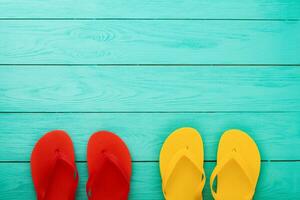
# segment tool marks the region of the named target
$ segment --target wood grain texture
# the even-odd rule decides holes
[[[23,67],[1,66],[0,71],[0,111],[5,112],[112,112],[195,112],[261,111],[267,111],[271,112],[280,111],[300,111],[300,68],[296,67],[180,67],[91,67],[84,66],[80,67],[45,67]]]
[[[191,0],[158,0],[160,1],[146,0],[142,1],[138,0],[130,0],[126,1],[120,0],[88,0],[90,1],[78,0],[74,1],[70,0],[45,0],[41,1],[35,0],[17,0],[13,1],[7,0],[0,1],[0,18],[87,18],[169,18],[173,19],[180,18],[217,18],[260,19],[300,19],[300,4],[298,0],[246,0],[242,1],[230,0],[214,0],[216,1],[204,0],[199,1]]]
[[[300,89],[300,0],[247,0],[243,1],[229,0],[144,0],[113,0],[42,0],[0,0],[0,199],[35,199],[35,194],[31,180],[29,158],[35,142],[46,132],[55,129],[65,129],[73,139],[80,178],[77,199],[86,199],[85,184],[87,179],[86,156],[86,147],[88,139],[93,132],[105,129],[115,132],[127,143],[133,158],[133,173],[130,200],[162,200],[158,160],[160,148],[166,137],[176,128],[190,126],[200,130],[205,146],[205,170],[208,179],[214,166],[219,138],[225,130],[233,128],[241,129],[249,133],[259,146],[263,162],[255,200],[299,199],[300,193]],[[204,200],[211,199],[208,181],[204,190]]]
[[[299,189],[300,185],[299,178],[300,180],[300,162],[288,163],[271,163],[262,163],[261,174],[256,190],[255,197],[256,200],[263,200],[270,199],[279,200],[283,199],[288,200],[298,199],[300,193]],[[12,199],[16,200],[31,199],[35,198],[34,188],[31,180],[29,163],[0,163],[0,199]],[[163,198],[161,190],[161,182],[158,163],[133,163],[133,175],[131,183],[131,189],[130,200],[162,200]],[[87,199],[85,191],[85,185],[87,178],[87,170],[86,163],[77,163],[80,178],[77,193],[77,199]],[[204,189],[203,196],[205,200],[212,199],[209,187],[209,182],[207,181]],[[216,163],[205,163],[206,176],[209,177],[213,168]]]
[[[0,22],[0,64],[300,64],[299,50],[300,46],[300,21],[230,21],[218,20],[214,21],[190,20],[177,20],[173,21],[167,20],[154,21],[150,20],[72,20],[9,20]]]
[[[86,154],[87,142],[90,136],[95,132],[101,130],[107,130],[112,131],[119,135],[127,144],[132,155],[133,161],[157,161],[162,144],[169,134],[178,128],[187,126],[196,128],[201,134],[204,142],[205,150],[205,160],[215,160],[219,140],[223,132],[229,129],[236,128],[246,131],[257,142],[263,160],[300,160],[300,149],[298,148],[300,144],[300,113],[174,113],[91,113],[42,113],[6,114],[2,113],[0,116],[0,125],[1,129],[0,140],[0,161],[28,161],[34,145],[46,132],[56,129],[63,129],[69,133],[74,143],[77,161],[86,161]]]

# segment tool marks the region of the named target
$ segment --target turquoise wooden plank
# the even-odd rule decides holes
[[[180,67],[114,67],[72,67],[68,66],[62,67],[28,67],[1,66],[0,71],[0,111],[5,112],[105,112],[193,112],[264,111],[300,111],[300,67]]]
[[[101,130],[109,130],[114,132],[124,139],[128,146],[132,155],[133,161],[157,161],[160,150],[163,143],[167,136],[177,128],[188,126],[196,128],[201,134],[203,138],[205,146],[205,160],[215,160],[219,140],[223,132],[229,129],[236,128],[244,130],[252,136],[258,144],[261,154],[262,160],[300,160],[300,150],[298,147],[300,143],[300,113],[38,113],[33,114],[29,113],[7,114],[3,112],[0,116],[0,161],[28,161],[33,147],[40,137],[47,132],[54,129],[62,129],[67,131],[73,140],[76,152],[76,160],[81,161],[86,161],[86,147],[88,139],[92,133]]]
[[[238,20],[230,21],[218,20],[214,21],[190,20],[164,20],[160,21],[152,20],[74,20],[8,20],[0,22],[0,64],[300,64],[299,52],[300,48],[300,21],[243,21]]]
[[[244,1],[226,0],[217,0],[213,1],[207,0],[196,1],[192,0],[162,0],[158,1],[146,0],[142,1],[138,0],[127,0],[129,1],[116,0],[112,1],[108,0],[91,0],[87,1],[81,0],[74,1],[70,0],[46,0],[42,1],[32,0],[17,0],[13,1],[7,0],[0,1],[0,18],[87,18],[171,18],[214,18],[263,19],[300,19],[300,4],[298,0],[248,0]]]
[[[278,200],[285,199],[287,200],[298,199],[300,193],[299,189],[300,185],[299,178],[300,180],[300,162],[287,162],[279,163],[262,163],[261,175],[259,180],[254,199],[259,200],[271,199]],[[35,199],[35,194],[31,180],[29,163],[1,163],[0,166],[0,199],[5,200],[12,199],[16,200],[31,199]],[[133,163],[133,175],[131,185],[131,192],[129,200],[162,200],[163,198],[161,191],[161,187],[158,163]],[[77,163],[77,165],[79,170],[80,180],[77,193],[77,199],[87,199],[85,191],[85,185],[87,178],[87,174],[86,163]],[[209,188],[209,183],[208,178],[203,194],[205,200],[212,199]],[[213,168],[216,163],[205,163],[206,176],[209,177]]]

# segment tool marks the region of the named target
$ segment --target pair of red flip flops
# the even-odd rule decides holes
[[[36,143],[31,156],[31,169],[34,186],[36,191],[38,200],[74,200],[79,177],[75,162],[75,156],[73,144],[71,139],[66,132],[59,130],[55,130],[46,134]],[[125,143],[116,135],[107,131],[101,131],[92,135],[89,140],[87,148],[87,160],[89,177],[86,186],[87,195],[90,200],[104,199],[105,200],[123,200],[128,199],[132,169],[131,168],[131,159],[129,151]]]

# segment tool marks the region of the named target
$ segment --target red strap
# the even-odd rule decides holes
[[[90,174],[89,178],[86,185],[86,191],[88,198],[89,199],[91,200],[93,198],[92,194],[92,190],[94,182],[100,177],[103,172],[102,170],[101,170],[105,162],[109,162],[115,166],[117,167],[118,171],[121,175],[121,177],[125,180],[126,184],[126,188],[129,192],[130,180],[130,179],[124,170],[125,169],[121,166],[119,161],[117,157],[113,154],[106,151],[102,151],[99,157],[98,164],[98,168],[94,173]]]
[[[74,170],[74,181],[72,187],[72,191],[75,191],[78,183],[79,178],[77,169],[75,165],[75,163],[71,162],[66,155],[58,150],[56,150],[55,153],[56,153],[51,171],[46,188],[45,190],[38,193],[38,200],[42,200],[46,197],[49,186],[52,184],[55,171],[58,163],[61,161],[67,164],[67,167],[68,165],[73,172]],[[71,193],[69,199],[71,200],[75,199],[75,192]]]

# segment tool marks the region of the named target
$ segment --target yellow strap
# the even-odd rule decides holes
[[[241,169],[242,171],[245,175],[250,185],[251,189],[251,190],[248,195],[245,196],[244,200],[247,200],[252,199],[253,196],[255,191],[255,184],[253,180],[252,181],[252,177],[249,172],[250,172],[250,168],[249,170],[248,165],[245,161],[240,154],[235,151],[233,151],[230,153],[222,159],[223,160],[218,161],[217,165],[213,171],[210,180],[210,186],[212,194],[214,198],[214,199],[218,199],[218,196],[216,192],[214,191],[213,186],[214,181],[217,176],[224,168],[228,163],[232,161],[236,163]]]
[[[199,185],[199,189],[200,190],[196,191],[201,193],[204,187],[206,179],[204,169],[197,165],[198,164],[194,162],[195,160],[194,155],[186,148],[179,150],[173,157],[168,165],[165,176],[163,178],[163,184],[162,182],[163,191],[166,198],[167,193],[166,192],[166,187],[171,176],[174,172],[176,167],[180,161],[184,158],[187,158],[197,169],[201,174],[202,175],[201,180],[201,184]]]

